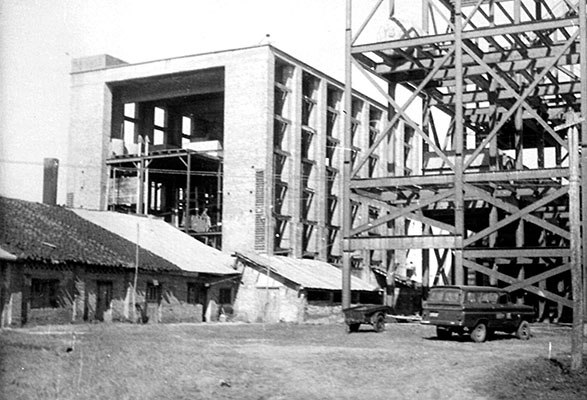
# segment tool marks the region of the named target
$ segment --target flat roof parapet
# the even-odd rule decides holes
[[[97,55],[72,59],[72,73],[75,73],[88,71],[102,69],[118,65],[129,64],[124,61],[114,57],[107,54],[101,54]]]

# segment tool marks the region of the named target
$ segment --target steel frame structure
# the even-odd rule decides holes
[[[347,190],[343,230],[346,254],[343,265],[343,307],[349,306],[349,253],[356,249],[428,250],[434,253],[439,266],[435,281],[453,284],[492,284],[534,299],[543,313],[547,302],[572,309],[575,299],[584,297],[585,274],[581,272],[582,249],[587,248],[586,226],[587,188],[584,184],[579,191],[579,172],[573,173],[573,163],[587,177],[587,17],[585,0],[422,0],[422,25],[420,34],[383,40],[364,39],[364,34],[380,12],[393,17],[394,3],[377,0],[358,30],[353,31],[353,1],[347,0],[346,43],[347,137],[350,127],[350,94],[353,69],[358,69],[389,102],[389,121],[376,142],[362,154],[352,169],[348,149],[343,176]],[[357,172],[386,137],[395,134],[399,120],[413,128],[424,144],[423,160],[435,160],[443,168],[432,168],[423,161],[421,170],[407,176],[390,175],[384,178],[358,179]],[[357,197],[367,197],[387,208],[387,213],[369,224],[351,226],[350,200]],[[375,237],[367,234],[378,226],[402,219],[417,221],[423,225],[422,235]],[[417,99],[422,102],[422,116],[418,122],[405,111]],[[393,94],[396,86],[404,86],[411,94],[402,104]],[[431,279],[427,260],[423,260],[423,280],[425,287]],[[440,114],[447,115],[451,122],[442,126],[437,120]],[[578,142],[572,143],[572,135],[580,135]],[[582,284],[575,284],[576,276],[581,276]],[[534,160],[529,163],[528,154],[533,154]]]

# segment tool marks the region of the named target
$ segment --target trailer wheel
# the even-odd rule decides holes
[[[347,332],[350,333],[358,332],[360,325],[359,323],[350,323],[348,324],[347,325]]]
[[[529,340],[530,336],[531,336],[530,327],[528,321],[522,321],[518,327],[516,333],[516,337],[521,340]]]
[[[373,322],[374,330],[377,332],[381,332],[385,330],[385,317],[382,313],[378,313],[374,318],[374,324]]]

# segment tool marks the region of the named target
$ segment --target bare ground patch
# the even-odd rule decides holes
[[[15,399],[271,399],[347,399],[355,398],[386,399],[434,399],[587,398],[585,374],[568,374],[552,361],[546,361],[549,343],[552,349],[551,358],[564,362],[570,349],[569,330],[547,326],[535,326],[532,340],[522,341],[503,334],[485,343],[474,343],[465,337],[446,341],[437,339],[433,328],[412,323],[387,324],[387,331],[378,334],[365,327],[359,333],[347,334],[342,325],[187,324],[183,325],[80,325],[66,328],[35,328],[37,332],[45,330],[45,334],[29,334],[32,330],[9,330],[0,332],[0,398]],[[551,397],[538,397],[550,392]]]

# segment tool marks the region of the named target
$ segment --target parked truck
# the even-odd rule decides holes
[[[531,337],[530,324],[535,318],[535,310],[530,306],[517,304],[511,301],[509,293],[504,290],[495,287],[473,286],[439,286],[430,288],[427,300],[423,303],[422,324],[435,325],[437,336],[441,339],[449,339],[454,334],[463,335],[468,333],[474,342],[483,342],[497,331],[515,334],[519,339],[526,340]]]

